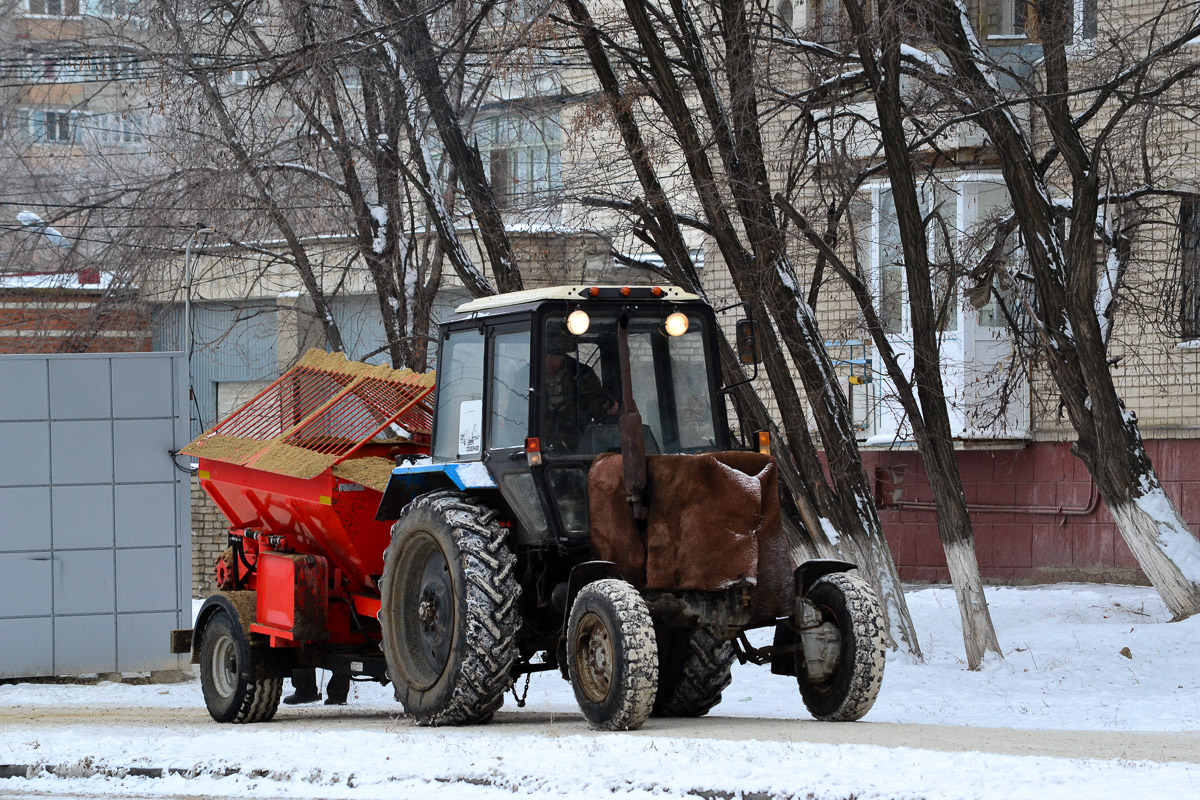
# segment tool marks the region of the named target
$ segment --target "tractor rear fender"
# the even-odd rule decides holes
[[[448,463],[434,463],[426,461],[422,463],[400,465],[393,470],[376,515],[376,521],[397,520],[402,509],[417,496],[440,490],[456,490],[474,494],[480,491],[497,490],[497,484],[482,462]]]
[[[256,620],[256,591],[230,591],[216,593],[205,600],[196,618],[194,634],[191,638],[191,663],[199,664],[204,629],[210,618],[217,612],[223,610],[240,623],[244,635],[248,642],[251,638],[250,627]]]
[[[573,603],[580,590],[589,583],[599,580],[611,578],[625,580],[614,562],[596,560],[581,563],[572,568],[568,581],[568,588],[567,599],[564,610],[563,631],[565,633]]]
[[[826,575],[856,569],[857,565],[850,562],[833,559],[814,559],[805,562],[795,569],[794,574],[796,597],[804,597],[815,582]]]

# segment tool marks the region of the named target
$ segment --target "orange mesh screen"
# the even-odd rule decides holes
[[[385,439],[430,433],[432,418],[429,399],[434,383],[434,375],[346,361],[342,355],[313,350],[269,387],[180,452],[300,477],[311,477],[352,454],[359,447],[378,436]]]

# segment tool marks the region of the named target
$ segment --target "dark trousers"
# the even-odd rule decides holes
[[[291,680],[293,688],[296,692],[306,696],[316,696],[318,691],[314,667],[293,669]],[[339,703],[344,703],[348,695],[350,680],[350,675],[346,673],[332,672],[326,686],[326,696],[330,702]]]

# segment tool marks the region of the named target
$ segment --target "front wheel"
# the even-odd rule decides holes
[[[578,703],[590,726],[602,730],[631,730],[641,727],[649,716],[654,705],[658,679],[658,661],[654,627],[644,599],[629,583],[614,578],[588,583],[578,594],[572,606],[567,632],[567,658],[571,684]]]
[[[511,682],[510,669],[518,654],[514,636],[521,624],[517,604],[520,588],[513,573],[515,558],[504,544],[505,533],[496,520],[496,512],[457,492],[433,492],[414,499],[404,510],[393,528],[392,540],[384,558],[380,617],[384,653],[395,693],[408,714],[424,725],[456,725],[487,721],[502,704],[504,694]]]
[[[869,584],[861,578],[843,573],[834,573],[821,578],[808,591],[807,598],[816,608],[825,624],[832,625],[839,639],[831,669],[819,677],[810,676],[803,653],[797,654],[796,673],[800,692],[805,706],[818,720],[835,721],[853,721],[862,718],[873,705],[880,689],[884,670],[885,642],[883,634],[883,620],[878,599]]]
[[[200,658],[201,683],[203,696],[210,715],[217,722],[238,724],[264,722],[274,717],[279,705],[282,688],[282,676],[266,673],[243,631],[241,624],[222,608],[214,612],[204,627]]]

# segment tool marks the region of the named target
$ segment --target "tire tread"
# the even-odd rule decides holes
[[[848,687],[840,701],[831,711],[814,712],[806,697],[806,704],[817,719],[825,721],[855,721],[865,716],[876,700],[882,684],[886,651],[883,616],[878,600],[870,584],[863,578],[845,573],[833,573],[820,579],[812,588],[815,589],[823,584],[830,584],[843,596],[849,614],[855,644],[852,669]]]

